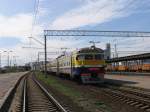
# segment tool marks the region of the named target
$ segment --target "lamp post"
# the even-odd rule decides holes
[[[10,64],[10,60],[9,53],[14,51],[3,51],[7,53],[7,63],[8,69]]]
[[[20,56],[13,56],[13,63],[14,67],[17,66],[17,58]]]

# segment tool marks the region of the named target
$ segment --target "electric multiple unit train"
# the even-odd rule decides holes
[[[79,50],[73,52],[69,54],[65,54],[58,57],[54,60],[48,63],[50,64],[46,65],[48,66],[48,70],[51,72],[55,72],[57,75],[62,76],[62,75],[65,76],[69,77],[83,83],[101,83],[104,81],[105,67],[104,50],[103,50],[99,48],[94,47],[96,46],[92,46],[88,48],[82,48]]]

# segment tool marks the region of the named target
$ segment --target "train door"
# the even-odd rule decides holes
[[[70,60],[70,65],[71,71],[70,76],[73,80],[73,74],[74,66],[73,59],[73,55],[71,53]]]

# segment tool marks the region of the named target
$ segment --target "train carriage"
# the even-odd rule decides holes
[[[150,59],[146,59],[144,60],[143,61],[141,67],[142,71],[149,72],[150,72]]]
[[[93,46],[89,48],[83,48],[77,51],[72,52],[72,53],[59,56],[56,60],[54,60],[57,65],[55,63],[55,67],[54,65],[52,65],[51,69],[54,73],[56,70],[56,74],[61,75],[69,76],[71,78],[82,82],[83,83],[100,83],[104,81],[105,67],[104,52],[105,51],[99,48],[95,48],[97,47]]]

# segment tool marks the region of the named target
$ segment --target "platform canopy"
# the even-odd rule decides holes
[[[145,54],[140,54],[136,55],[126,56],[122,57],[114,58],[107,60],[108,63],[116,62],[125,61],[138,60],[146,59],[150,59],[150,53],[143,53]]]

